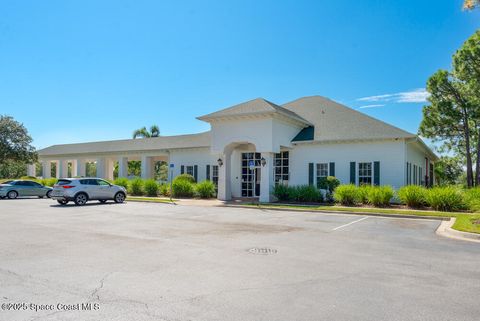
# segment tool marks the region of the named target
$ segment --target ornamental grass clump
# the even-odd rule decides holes
[[[311,185],[300,185],[295,187],[296,190],[294,194],[295,194],[295,201],[300,202],[314,203],[318,203],[323,201],[323,198],[321,192],[315,186]]]
[[[465,203],[468,209],[476,212],[480,212],[480,187],[476,187],[476,188],[469,189],[465,191],[464,196]]]
[[[390,202],[394,195],[394,192],[392,187],[387,185],[385,186],[373,186],[368,189],[367,196],[368,203],[376,207],[385,207],[390,205]]]
[[[195,185],[195,190],[197,195],[201,198],[205,198],[205,199],[214,197],[215,195],[215,187],[214,183],[209,180],[205,180]]]
[[[369,195],[369,191],[373,188],[372,187],[371,185],[360,185],[362,186],[358,187],[358,197],[359,203],[363,203],[361,204],[366,205],[370,204],[368,196]]]
[[[359,193],[358,189],[355,185],[351,184],[346,184],[348,185],[341,185],[336,188],[334,192],[334,198],[335,200],[343,205],[350,206],[357,205],[359,201]]]
[[[163,196],[170,196],[170,184],[164,183],[162,183],[159,187],[159,193]]]
[[[464,198],[462,193],[459,189],[449,186],[445,187],[437,187],[429,189],[426,198],[427,204],[436,210],[443,211],[456,211],[461,210],[466,208]]]
[[[149,179],[144,182],[144,190],[146,195],[151,197],[155,197],[158,196],[159,185],[158,184],[155,180],[151,179]]]
[[[423,207],[426,203],[426,198],[428,192],[426,188],[421,186],[415,185],[408,185],[400,188],[397,194],[401,202],[409,207],[414,208],[418,208]]]
[[[142,179],[140,178],[134,178],[134,179],[130,181],[130,186],[131,194],[137,196],[143,195],[143,187],[144,183]]]
[[[279,184],[274,187],[273,194],[278,200],[279,201],[291,201],[292,195],[292,187],[282,184]]]

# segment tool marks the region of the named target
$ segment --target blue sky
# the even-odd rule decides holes
[[[480,12],[470,13],[462,12],[460,0],[421,1],[417,0],[311,1],[87,1],[0,1],[0,114],[9,114],[25,124],[34,139],[34,145],[39,148],[54,144],[129,138],[135,128],[158,124],[164,136],[209,130],[209,125],[194,118],[259,96],[280,104],[308,95],[323,95],[412,132],[417,132],[425,95],[422,90],[428,77],[439,68],[449,68],[452,54],[480,25]]]

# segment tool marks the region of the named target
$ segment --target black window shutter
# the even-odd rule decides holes
[[[193,174],[195,181],[198,181],[198,165],[194,165],[194,176]]]
[[[355,174],[356,168],[356,163],[354,162],[350,162],[350,183],[352,184],[356,184],[356,178]]]
[[[331,176],[335,176],[335,164],[334,162],[330,162],[329,167],[329,175]]]
[[[375,186],[379,186],[380,184],[380,163],[379,161],[375,161],[374,164],[374,184]]]
[[[206,179],[209,180],[210,180],[210,165],[206,165]]]
[[[308,170],[308,181],[309,185],[313,185],[314,183],[314,165],[313,163],[309,163]]]
[[[184,165],[181,165],[181,174],[184,174],[185,170],[185,169]]]

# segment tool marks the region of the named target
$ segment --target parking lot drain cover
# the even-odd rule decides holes
[[[276,249],[268,248],[252,248],[247,251],[252,254],[263,255],[270,255],[278,253]]]

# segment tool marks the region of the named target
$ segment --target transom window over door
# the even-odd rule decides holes
[[[276,153],[274,159],[274,169],[275,181],[275,185],[282,184],[287,184],[289,179],[289,151],[284,151],[286,152]]]
[[[370,162],[367,162],[363,163],[359,163],[358,166],[358,181],[359,185],[372,185],[372,163]]]

